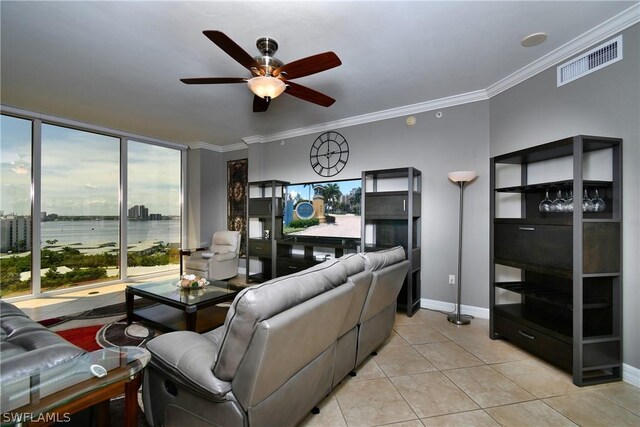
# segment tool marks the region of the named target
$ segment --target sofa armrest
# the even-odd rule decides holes
[[[231,383],[218,379],[213,373],[212,369],[218,353],[217,343],[197,333],[188,331],[179,331],[161,335],[148,342],[146,347],[152,356],[150,364],[167,374],[176,381],[188,388],[214,399],[221,400],[231,389]]]

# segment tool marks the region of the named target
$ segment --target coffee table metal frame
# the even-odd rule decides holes
[[[232,301],[238,293],[237,289],[223,281],[210,280],[210,284],[201,289],[182,289],[176,285],[178,278],[157,282],[129,284],[125,290],[126,300],[127,324],[131,324],[133,320],[138,319],[151,322],[163,329],[168,330],[175,329],[141,313],[142,310],[134,310],[134,300],[135,296],[178,309],[185,312],[186,330],[196,331],[197,317],[198,311],[225,302]]]

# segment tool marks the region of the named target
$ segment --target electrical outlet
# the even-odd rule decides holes
[[[448,282],[450,285],[454,285],[456,284],[455,279],[455,275],[451,274],[450,276],[449,274],[449,278]]]

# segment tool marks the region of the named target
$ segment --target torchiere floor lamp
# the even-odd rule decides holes
[[[457,273],[457,308],[456,313],[448,314],[447,320],[458,325],[466,325],[471,323],[471,316],[467,315],[462,315],[460,311],[461,303],[461,286],[462,282],[461,277],[462,240],[463,218],[463,194],[464,186],[473,180],[477,177],[477,172],[473,171],[457,171],[448,173],[448,178],[459,185],[460,192],[459,211],[459,225],[458,248]]]

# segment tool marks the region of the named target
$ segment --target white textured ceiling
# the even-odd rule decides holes
[[[165,140],[190,144],[201,142],[224,146],[241,143],[244,137],[278,133],[486,89],[639,2],[594,1],[562,2],[523,1],[475,2],[396,1],[388,2],[307,1],[157,2],[1,2],[1,102],[5,105]],[[243,84],[188,86],[177,80],[182,77],[247,76],[248,72],[201,34],[206,29],[221,30],[252,55],[258,55],[254,41],[261,36],[271,36],[281,44],[276,56],[285,63],[325,51],[334,51],[343,61],[343,66],[295,81],[336,98],[335,105],[325,108],[285,95],[274,100],[266,113],[252,113],[252,94]],[[522,48],[519,40],[533,32],[548,32],[548,40],[538,47]]]

